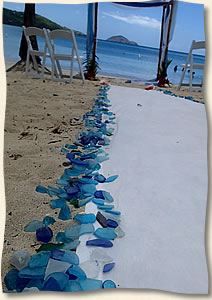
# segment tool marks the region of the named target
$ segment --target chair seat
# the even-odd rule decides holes
[[[192,69],[204,69],[204,64],[193,64]],[[191,67],[189,63],[186,68],[186,69],[190,69]],[[182,64],[179,66],[185,68],[186,65],[184,64]]]
[[[72,60],[72,55],[64,54],[54,54],[55,59],[62,60]],[[86,58],[83,56],[78,57],[81,59]],[[74,59],[77,60],[77,56],[74,56]]]

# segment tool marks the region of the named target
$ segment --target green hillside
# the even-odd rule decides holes
[[[24,13],[9,9],[3,8],[3,24],[5,24],[15,26],[19,26],[19,27],[23,25],[24,15]],[[61,26],[45,17],[36,14],[36,27],[41,28],[47,28],[51,30],[58,29],[63,29],[68,30],[68,28],[66,27]],[[74,31],[76,35],[86,36],[86,35],[78,31]]]

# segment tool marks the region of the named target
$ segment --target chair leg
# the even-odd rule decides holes
[[[189,89],[191,93],[192,91],[192,83],[193,77],[192,79],[193,67],[193,56],[191,55],[190,70],[190,74],[189,85]]]
[[[28,49],[27,54],[26,64],[25,71],[25,76],[28,76],[29,74],[29,60],[30,54],[29,56],[29,51]]]

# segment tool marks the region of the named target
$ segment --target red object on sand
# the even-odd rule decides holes
[[[147,87],[146,86],[145,90],[152,90],[154,87],[152,85]]]

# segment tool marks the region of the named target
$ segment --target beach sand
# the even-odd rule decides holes
[[[131,84],[126,84],[124,79],[102,76],[98,76],[99,81],[86,81],[85,86],[80,79],[74,79],[72,84],[55,82],[48,80],[25,78],[23,72],[11,71],[7,73],[7,96],[5,122],[4,137],[4,169],[6,204],[6,221],[4,241],[4,247],[2,257],[2,280],[11,267],[9,260],[13,251],[23,249],[28,250],[31,254],[35,254],[35,250],[40,247],[40,243],[36,241],[35,233],[26,233],[22,230],[26,224],[33,220],[42,220],[47,214],[56,218],[57,222],[51,226],[53,232],[63,231],[68,225],[73,223],[73,221],[62,221],[57,218],[59,209],[53,210],[50,206],[50,199],[48,195],[44,194],[40,194],[35,191],[36,186],[40,185],[45,186],[51,185],[56,187],[56,180],[60,178],[64,170],[62,163],[66,160],[65,155],[61,153],[61,149],[67,143],[73,144],[76,134],[84,128],[81,119],[84,114],[91,109],[93,103],[93,99],[98,92],[101,78],[102,79],[113,85],[124,85],[130,87],[145,88],[145,85]],[[203,100],[203,96],[201,92],[190,93],[187,88],[183,88],[178,95],[187,96],[192,96],[197,100]],[[71,206],[72,216],[76,214],[75,208]],[[6,290],[4,283],[3,284],[3,290]],[[176,87],[171,88],[175,92]]]

